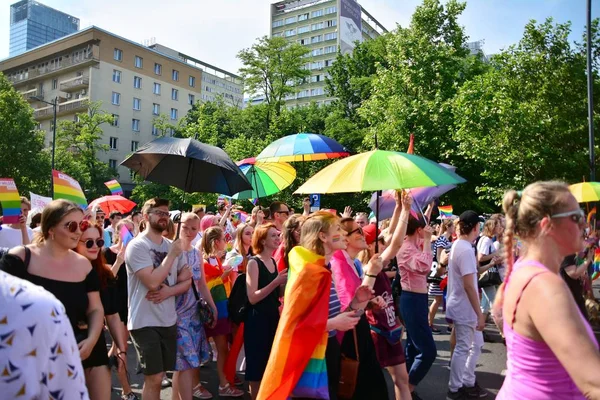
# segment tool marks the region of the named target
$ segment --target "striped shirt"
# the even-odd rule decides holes
[[[341,312],[341,304],[336,290],[334,281],[332,279],[329,298],[329,309],[328,320],[340,314]],[[336,329],[328,332],[329,337],[335,336],[337,333]]]

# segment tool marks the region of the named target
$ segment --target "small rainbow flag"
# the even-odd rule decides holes
[[[441,218],[451,218],[453,214],[453,207],[450,205],[446,205],[448,206],[438,206],[438,210]]]
[[[110,191],[112,195],[122,195],[123,191],[121,185],[115,180],[111,180],[104,183],[108,188]]]
[[[328,336],[326,326],[328,315],[328,305],[331,286],[331,273],[325,265],[325,258],[300,246],[296,246],[289,252],[289,273],[285,293],[285,302],[274,341],[277,345],[273,346],[258,394],[258,400],[271,400],[286,399],[291,396],[318,399],[329,399],[325,352]]]
[[[254,199],[249,199],[251,203],[255,206],[259,205],[259,199],[257,198],[252,198]]]
[[[594,271],[591,277],[593,281],[599,278],[600,276],[600,248],[596,248],[594,251],[593,270]]]
[[[19,194],[14,180],[10,178],[0,178],[0,202],[2,206],[3,223],[10,224],[14,224],[19,223],[21,213],[21,203]]]
[[[219,195],[217,201],[217,205],[221,204],[225,204],[226,206],[230,204],[230,197],[223,195]]]
[[[242,211],[236,211],[232,213],[232,222],[235,227],[236,227],[241,223],[246,223],[248,215],[244,212]]]
[[[588,213],[587,217],[587,221],[588,225],[591,225],[593,220],[596,218],[596,207],[593,207],[591,211]],[[595,226],[594,227],[593,225],[592,230],[595,230]]]
[[[83,209],[87,208],[87,201],[79,183],[71,177],[57,170],[53,170],[53,177],[54,199],[65,199],[70,200],[81,206]]]

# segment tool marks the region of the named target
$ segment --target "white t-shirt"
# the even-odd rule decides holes
[[[463,277],[472,273],[473,284],[476,289],[477,287],[478,276],[477,271],[477,262],[472,244],[465,240],[457,240],[452,246],[449,257],[447,295],[447,307],[446,316],[455,322],[461,324],[477,324],[477,316],[467,296],[464,286]]]
[[[0,247],[11,248],[23,245],[22,238],[22,234],[20,229],[15,229],[7,225],[2,225],[0,232]],[[27,230],[30,241],[31,242],[33,238],[33,230],[27,227]]]
[[[129,330],[137,329],[145,327],[169,327],[176,324],[177,318],[175,303],[175,297],[169,297],[157,305],[146,299],[148,289],[134,273],[145,268],[158,268],[170,250],[171,242],[163,238],[162,243],[158,246],[142,233],[130,241],[126,249],[125,261],[128,281],[129,311],[127,326]],[[182,253],[173,264],[167,277],[163,283],[169,286],[175,285],[177,281],[177,274],[186,264],[185,258]]]
[[[487,236],[483,235],[479,240],[477,244],[477,252],[483,255],[488,255],[494,252],[495,250],[494,243],[493,239]]]
[[[191,245],[194,247],[196,247],[197,243],[199,243],[201,241],[202,237],[202,232],[198,232],[196,237],[191,241]]]

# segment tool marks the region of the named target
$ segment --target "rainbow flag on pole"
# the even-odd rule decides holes
[[[591,230],[595,230],[595,224],[592,224],[593,220],[597,219],[596,218],[596,207],[593,207],[591,211],[588,213],[587,218],[587,222],[589,225],[593,225]]]
[[[111,180],[104,183],[108,188],[110,191],[112,195],[122,195],[123,191],[121,185],[115,180]]]
[[[438,206],[438,209],[440,216],[442,219],[447,218],[451,218],[453,215],[453,207],[450,205],[446,205],[448,206]]]
[[[81,206],[83,209],[87,208],[87,201],[79,183],[71,177],[57,170],[53,170],[53,177],[54,199],[63,199],[70,200]]]
[[[10,224],[19,223],[21,212],[21,203],[19,194],[14,180],[10,178],[0,178],[0,202],[2,206],[3,223]]]
[[[289,253],[289,273],[285,293],[285,301],[273,346],[258,394],[258,400],[273,400],[286,399],[291,396],[318,399],[329,399],[325,352],[328,336],[326,326],[328,315],[328,305],[331,286],[331,273],[325,265],[325,258],[300,246],[296,246]]]

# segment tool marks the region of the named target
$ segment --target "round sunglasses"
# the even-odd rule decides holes
[[[88,229],[91,225],[91,223],[90,222],[86,220],[82,220],[82,221],[78,223],[77,221],[71,221],[64,224],[64,226],[69,232],[73,233],[77,232],[78,227],[82,233],[83,232]]]
[[[94,239],[90,239],[83,241],[84,240],[80,240],[81,243],[85,243],[85,247],[88,249],[91,249],[94,245],[95,243],[98,248],[102,248],[103,247],[105,242],[104,241],[104,240],[100,238],[95,240]]]

